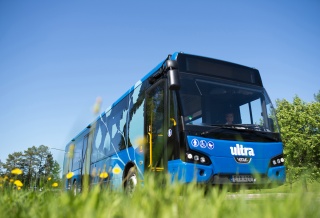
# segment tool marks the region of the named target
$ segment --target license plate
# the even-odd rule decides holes
[[[232,182],[235,183],[251,183],[255,182],[255,179],[250,175],[233,175],[231,179]]]

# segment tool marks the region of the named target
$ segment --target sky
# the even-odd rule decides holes
[[[18,1],[0,0],[0,161],[5,162],[8,155],[14,152],[23,151],[30,147],[44,145],[49,146],[54,157],[62,166],[64,152],[58,149],[64,150],[66,144],[96,118],[92,110],[97,97],[102,97],[102,110],[106,109],[139,80],[170,54],[177,52],[182,52],[224,60],[256,68],[260,71],[263,83],[273,103],[278,99],[286,99],[291,102],[296,94],[307,103],[314,100],[314,94],[320,90],[320,0],[299,1],[293,0],[263,0],[221,1],[212,0],[194,1],[177,0],[147,1],[112,1],[54,0],[42,1],[38,0]]]

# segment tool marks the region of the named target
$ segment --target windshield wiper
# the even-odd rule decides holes
[[[224,129],[233,129],[233,127],[228,125],[211,125],[214,127],[209,130],[205,131],[204,131],[200,134],[203,136],[204,136],[217,131],[217,130]]]
[[[265,132],[261,131],[261,127],[260,127],[257,125],[245,125],[237,124],[229,125],[223,124],[225,125],[211,125],[214,127],[210,129],[201,133],[202,136],[205,136],[210,135],[210,134],[219,132],[223,134],[220,130],[232,131],[249,136],[250,135],[255,135],[256,137],[260,137],[265,139],[269,141],[279,141],[279,139],[277,136],[270,132]]]
[[[254,134],[257,136],[262,137],[266,139],[268,139],[272,141],[279,141],[279,138],[275,136],[276,137],[272,137],[270,134],[270,132],[253,131],[252,131],[250,132]],[[273,133],[272,135],[274,135]]]

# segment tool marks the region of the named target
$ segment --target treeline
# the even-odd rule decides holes
[[[318,94],[314,94],[314,101],[307,103],[305,102],[296,95],[291,103],[285,99],[276,101],[276,112],[278,121],[280,128],[283,144],[284,142],[284,153],[286,161],[287,173],[287,182],[292,183],[300,179],[306,184],[307,181],[320,181],[320,90]]]
[[[14,177],[15,180],[21,181],[24,187],[29,188],[40,188],[44,186],[49,182],[56,181],[60,181],[60,167],[57,161],[54,160],[52,154],[47,146],[41,145],[39,147],[33,146],[29,148],[23,152],[15,152],[7,156],[6,162],[0,163],[0,172],[2,180],[9,180]],[[20,169],[21,174],[13,173],[14,169]]]

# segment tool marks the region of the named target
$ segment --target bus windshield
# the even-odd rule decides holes
[[[263,87],[255,86],[247,84],[237,83],[231,81],[218,79],[206,76],[186,73],[181,73],[180,76],[181,82],[180,99],[182,107],[182,112],[184,119],[184,124],[189,125],[220,126],[227,128],[232,128],[240,130],[245,129],[253,131],[279,133],[279,128],[278,128],[273,107]]]

